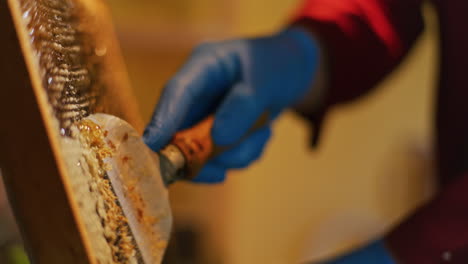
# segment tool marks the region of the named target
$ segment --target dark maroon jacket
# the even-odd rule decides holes
[[[468,264],[468,0],[433,0],[439,17],[441,42],[440,74],[435,121],[438,176],[440,187],[434,199],[416,211],[387,236],[386,240],[389,247],[399,261],[406,264],[459,263]],[[330,106],[352,100],[371,90],[381,79],[398,65],[424,28],[421,10],[422,0],[306,0],[299,14],[299,19],[306,22],[325,44],[330,62],[330,85],[323,110],[309,115],[312,120],[320,124],[324,114]]]

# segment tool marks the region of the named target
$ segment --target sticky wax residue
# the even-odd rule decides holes
[[[101,219],[101,224],[104,229],[104,235],[111,248],[114,260],[120,263],[128,263],[129,259],[136,255],[135,245],[127,221],[119,204],[116,196],[112,190],[111,184],[105,171],[106,165],[103,159],[113,156],[115,150],[110,142],[106,142],[105,136],[108,132],[102,130],[100,126],[89,120],[85,119],[79,122],[77,126],[80,132],[81,139],[94,153],[99,164],[97,172],[93,173],[93,182],[90,186],[92,192],[99,191],[100,197],[96,206],[96,210]]]
[[[43,84],[46,89],[49,101],[60,124],[62,134],[67,135],[72,124],[93,112],[97,102],[99,86],[96,76],[99,68],[93,59],[95,55],[94,48],[90,47],[91,42],[81,30],[74,1],[68,0],[21,0],[21,5],[23,13],[23,21],[25,22],[33,49],[38,60],[39,68]]]

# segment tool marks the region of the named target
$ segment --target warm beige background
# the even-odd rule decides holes
[[[273,137],[262,160],[247,170],[232,173],[224,185],[212,186],[196,186],[181,183],[171,187],[171,196],[177,225],[189,225],[201,228],[203,236],[202,248],[205,263],[254,264],[262,263],[285,264],[320,258],[341,252],[382,234],[430,194],[431,187],[430,152],[433,91],[436,69],[436,31],[434,13],[426,8],[429,26],[404,65],[375,92],[356,103],[338,108],[331,112],[324,130],[320,149],[314,152],[307,148],[308,133],[304,123],[288,112],[276,122]],[[193,46],[201,40],[260,34],[276,30],[287,20],[299,1],[295,0],[236,0],[157,0],[114,0],[110,1],[133,86],[140,103],[142,114],[147,121],[163,85],[183,61]]]

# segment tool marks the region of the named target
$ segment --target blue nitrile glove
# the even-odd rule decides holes
[[[365,247],[355,251],[347,255],[338,258],[332,261],[326,262],[326,264],[394,264],[396,263],[392,257],[389,251],[385,247],[384,243],[379,240]]]
[[[189,127],[215,111],[215,118],[212,137],[216,145],[230,145],[238,141],[264,112],[268,112],[272,120],[285,108],[295,103],[304,96],[310,87],[318,65],[318,46],[310,33],[300,28],[292,28],[273,36],[249,39],[240,39],[216,43],[203,44],[195,49],[185,64],[166,85],[152,118],[144,133],[144,141],[156,152],[167,143],[176,131]],[[213,183],[223,181],[227,169],[246,167],[260,156],[271,132],[269,125],[253,133],[236,147],[211,160],[196,177],[195,182]]]

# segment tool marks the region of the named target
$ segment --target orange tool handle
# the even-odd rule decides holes
[[[215,145],[211,136],[211,132],[214,122],[214,115],[211,115],[199,123],[192,127],[176,133],[171,142],[174,145],[182,152],[185,159],[184,178],[189,180],[193,179],[207,162],[212,158],[238,145],[244,139],[260,128],[266,125],[269,120],[269,113],[264,113],[241,139],[239,142],[228,146],[217,146]]]

